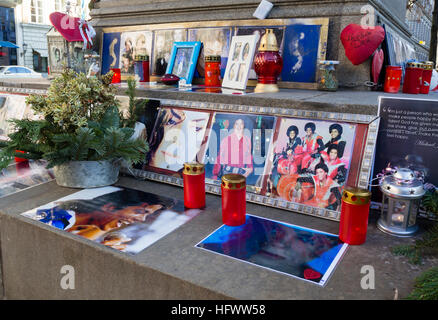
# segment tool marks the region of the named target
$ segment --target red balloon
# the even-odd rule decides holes
[[[355,24],[350,24],[342,31],[341,36],[341,41],[344,47],[347,58],[355,65],[359,65],[366,61],[369,57],[370,58],[383,41],[385,37],[385,31],[382,26],[377,26],[373,28],[363,28],[362,26]]]
[[[59,12],[53,12],[49,17],[52,24],[55,28],[67,41],[72,42],[80,41],[82,42],[84,41],[79,30],[80,20],[79,18],[75,18]]]

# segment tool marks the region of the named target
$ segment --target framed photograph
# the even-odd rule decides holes
[[[222,85],[223,87],[241,90],[245,90],[247,85],[248,77],[253,62],[258,36],[256,35],[251,35],[247,36],[234,36],[232,39],[231,47],[224,77]]]
[[[103,36],[102,53],[101,51],[102,62],[101,73],[102,75],[106,74],[113,68],[118,68],[120,65],[121,38],[121,33],[105,33]]]
[[[163,76],[166,72],[169,63],[174,42],[183,42],[187,40],[187,29],[172,29],[170,30],[154,30],[154,45],[152,61],[152,68],[154,76]]]
[[[198,59],[201,49],[201,42],[197,41],[198,42],[175,42],[173,46],[170,61],[167,67],[166,74],[173,74],[186,81],[187,84],[191,84],[192,82]]]
[[[200,112],[175,108],[160,108],[154,129],[149,141],[150,151],[148,152],[146,161],[147,165],[145,168],[158,172],[166,172],[170,174],[182,171],[184,162],[191,162],[195,161],[202,162],[203,157],[207,143],[204,139],[211,116],[211,112]],[[200,159],[196,158],[199,154]]]
[[[229,113],[215,113],[212,122],[211,130],[209,132],[209,142],[207,151],[204,159],[206,182],[212,184],[221,185],[221,180],[223,175],[233,173],[241,174],[246,177],[247,185],[252,190],[256,192],[261,190],[264,176],[265,176],[265,163],[272,139],[276,118],[271,116],[241,114]]]
[[[274,148],[268,163],[269,177],[267,181],[266,195],[295,203],[300,203],[314,207],[337,211],[340,210],[343,187],[347,184],[352,156],[355,144],[356,130],[356,125],[346,123],[310,120],[304,119],[291,119],[283,118],[277,129],[278,134],[274,141]]]
[[[121,37],[120,50],[120,61],[119,66],[123,75],[134,75],[134,60],[135,56],[139,54],[146,55],[150,56],[152,49],[152,31],[142,31],[140,32],[130,32],[122,33]]]

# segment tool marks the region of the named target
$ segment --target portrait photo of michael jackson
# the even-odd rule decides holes
[[[146,163],[148,167],[163,169],[174,172],[182,171],[184,162],[202,161],[206,146],[203,143],[210,117],[210,113],[173,108],[161,108],[158,114],[154,129],[151,135],[149,142],[150,150],[146,157]],[[201,158],[197,159],[198,153]]]
[[[267,194],[275,198],[281,198],[288,201],[336,211],[340,209],[342,190],[346,183],[353,151],[356,127],[352,124],[334,123],[323,121],[295,119],[289,119],[283,118],[277,126],[278,135],[274,144],[274,150],[268,165],[269,177],[267,181]]]
[[[235,114],[229,113],[215,113],[209,137],[209,143],[204,162],[206,173],[206,178],[208,182],[216,182],[220,183],[222,176],[232,173],[244,175],[246,179],[247,185],[257,186],[261,186],[262,181],[265,174],[265,163],[272,139],[275,122],[275,117],[267,116]]]

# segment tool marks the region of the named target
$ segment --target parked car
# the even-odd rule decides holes
[[[41,73],[36,72],[33,70],[27,67],[21,66],[1,66],[0,69],[0,79],[19,78],[32,78],[36,79],[41,78],[43,77]]]

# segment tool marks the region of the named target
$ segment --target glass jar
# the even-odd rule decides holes
[[[337,91],[338,89],[339,83],[337,77],[337,72],[336,67],[339,63],[339,61],[331,61],[323,60],[325,61],[320,61],[319,76],[318,86],[318,90],[325,91]]]

